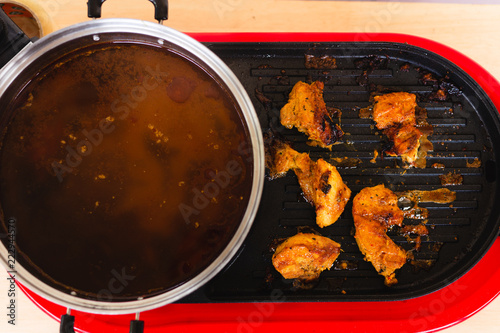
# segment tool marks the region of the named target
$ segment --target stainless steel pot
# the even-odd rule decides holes
[[[23,267],[16,263],[16,278],[29,289],[51,301],[69,308],[94,313],[113,314],[136,313],[159,307],[177,300],[187,295],[205,283],[224,268],[237,252],[248,234],[257,211],[263,187],[264,173],[264,155],[262,134],[254,108],[244,89],[236,77],[226,65],[206,47],[184,34],[164,26],[132,19],[102,19],[75,25],[56,32],[28,45],[0,70],[0,99],[4,96],[11,86],[23,75],[42,59],[56,56],[53,51],[57,49],[70,49],[75,45],[98,43],[104,39],[111,41],[116,38],[122,40],[132,40],[138,43],[144,42],[153,43],[160,47],[175,48],[176,52],[180,52],[200,62],[218,76],[225,84],[240,108],[247,126],[253,155],[253,175],[251,193],[244,216],[232,238],[215,260],[200,273],[188,281],[166,292],[154,296],[132,301],[120,302],[101,301],[88,299],[60,291],[39,280]],[[0,256],[3,266],[8,267],[9,253],[5,246],[0,246]],[[4,121],[6,116],[0,115]]]

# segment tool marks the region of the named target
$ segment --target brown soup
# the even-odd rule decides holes
[[[120,301],[155,295],[175,287],[197,274],[217,257],[232,237],[246,209],[250,193],[252,174],[252,157],[246,129],[239,110],[226,90],[204,70],[185,58],[166,49],[147,45],[121,43],[99,45],[72,52],[45,68],[21,90],[13,105],[2,105],[3,112],[14,113],[4,132],[0,160],[0,201],[5,229],[8,218],[15,221],[18,261],[39,279],[65,292],[74,292],[83,297],[107,301]]]

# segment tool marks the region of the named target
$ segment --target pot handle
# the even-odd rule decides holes
[[[2,6],[0,3],[0,68],[4,66],[7,62],[23,49],[27,45],[32,41],[24,33],[10,18],[4,11],[1,7]]]
[[[163,21],[168,19],[168,0],[149,0],[155,7],[155,19],[160,23]],[[107,0],[88,0],[87,4],[88,8],[88,18],[101,18],[101,10],[102,4]]]

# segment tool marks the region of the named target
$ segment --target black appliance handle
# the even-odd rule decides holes
[[[24,34],[24,33],[10,18],[4,11],[1,7],[0,9],[0,68],[2,67],[9,61],[27,45],[31,42],[30,38]]]
[[[75,317],[70,315],[68,310],[68,313],[61,316],[60,324],[60,328],[59,333],[75,333],[74,326],[75,321]]]
[[[155,19],[160,22],[168,19],[168,0],[149,0],[155,7]],[[107,0],[88,0],[87,4],[88,10],[88,18],[101,18],[101,10],[102,4]]]
[[[71,309],[67,309],[67,313],[62,315],[60,319],[59,333],[75,333],[75,327],[74,329],[75,321],[75,317],[71,315]],[[143,320],[139,320],[139,313],[136,313],[135,320],[130,320],[130,326],[129,333],[144,333],[144,328],[145,324]]]
[[[133,320],[130,322],[130,326],[129,333],[144,333],[144,321],[136,319],[137,320]]]

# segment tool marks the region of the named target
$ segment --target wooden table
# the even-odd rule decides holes
[[[500,5],[473,5],[353,1],[255,0],[170,0],[170,19],[164,24],[184,32],[349,32],[370,33],[393,32],[411,34],[441,42],[463,53],[473,59],[500,80],[500,63],[497,59],[500,55]],[[43,313],[22,294],[18,294],[17,326],[7,325],[5,315],[0,316],[0,332],[34,332],[41,333],[58,331],[58,324]],[[38,0],[38,2],[52,20],[49,24],[53,30],[88,20],[86,16],[86,0]],[[500,297],[471,318],[444,331],[448,333],[470,332],[475,331],[487,333],[497,332],[500,325]],[[153,21],[153,6],[147,0],[109,0],[103,6],[103,17],[126,17]],[[4,310],[3,300],[6,296],[7,286],[6,273],[1,270],[0,275],[0,306]]]

